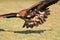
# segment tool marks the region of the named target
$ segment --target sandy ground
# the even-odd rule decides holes
[[[0,32],[0,40],[60,40],[60,5],[58,4],[54,4],[56,5],[53,5],[49,7],[51,11],[51,13],[49,17],[48,15],[47,21],[43,24],[39,26],[32,29],[28,28],[30,29],[24,28],[22,28],[22,26],[24,22],[22,19],[18,18],[11,18],[9,19],[5,18],[1,18],[0,21],[0,29],[5,29],[1,31]],[[1,2],[0,5],[0,14],[3,14],[11,12],[17,12],[23,9],[28,8],[35,3],[31,2],[23,2],[25,1],[21,2],[17,1],[19,2],[14,2],[12,1],[7,3],[5,2]],[[47,29],[51,29],[52,30],[47,30]],[[34,2],[36,3],[35,0]],[[6,30],[8,31],[3,31]],[[27,7],[27,5],[28,5],[28,6]],[[46,31],[45,32],[45,30],[46,30]]]

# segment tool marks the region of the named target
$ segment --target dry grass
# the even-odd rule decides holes
[[[41,25],[39,27],[36,27],[32,29],[29,28],[28,30],[27,28],[22,28],[22,25],[23,25],[24,21],[21,19],[20,18],[10,18],[10,19],[7,19],[7,18],[2,18],[0,19],[0,29],[3,29],[8,31],[0,31],[0,40],[60,40],[60,6],[59,3],[58,4],[56,4],[49,7],[51,11],[51,15],[48,17],[47,21],[43,25]],[[4,0],[0,0],[0,14],[10,13],[9,12],[17,12],[23,9],[22,9],[29,8],[30,6],[37,2],[34,0],[33,1],[30,0],[29,1],[27,0],[27,2],[25,0],[6,0],[5,2]],[[46,29],[51,29],[51,31]],[[26,6],[27,4],[28,6]],[[37,1],[38,2],[38,1]]]

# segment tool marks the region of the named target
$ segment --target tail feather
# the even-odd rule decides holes
[[[17,15],[16,17],[17,13],[10,13],[6,14],[0,15],[0,18],[6,18],[17,17]]]

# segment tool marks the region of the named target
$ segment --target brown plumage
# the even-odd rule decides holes
[[[53,4],[57,3],[59,0],[44,0],[42,1],[41,1],[38,3],[27,9],[22,10],[16,13],[11,13],[0,15],[0,18],[7,18],[18,17],[23,19],[24,21],[25,19],[25,22],[23,26],[24,27],[30,28],[28,27],[32,28],[39,25],[44,23],[46,21],[46,17],[47,19],[49,14],[50,16],[50,12],[49,8],[46,8]]]

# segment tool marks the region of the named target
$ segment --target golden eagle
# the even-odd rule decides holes
[[[48,6],[52,5],[58,2],[60,0],[43,0],[39,2],[29,8],[21,10],[21,11],[14,13],[12,13],[0,15],[0,18],[7,18],[18,17],[24,20],[25,22],[23,26],[24,29],[24,27],[28,28],[32,28],[39,25],[39,24],[43,24],[46,20],[46,19],[48,16],[49,14],[50,16],[50,12],[49,8],[46,7],[50,7]]]

